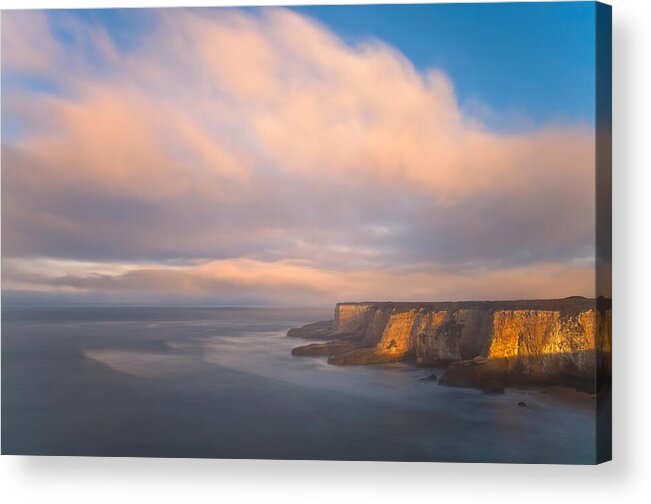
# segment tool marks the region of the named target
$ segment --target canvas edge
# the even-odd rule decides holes
[[[595,229],[596,249],[595,284],[597,307],[600,323],[595,324],[596,358],[596,388],[597,392],[596,407],[596,465],[612,460],[612,332],[611,328],[612,286],[612,6],[595,1],[595,65],[596,70],[595,81],[595,102],[596,196],[596,225]]]

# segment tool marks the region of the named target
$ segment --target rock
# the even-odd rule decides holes
[[[303,326],[299,328],[295,328],[289,329],[287,336],[296,338],[313,339],[327,339],[333,331],[333,321],[320,321]]]
[[[365,327],[375,311],[374,303],[338,303],[335,308],[335,317],[333,325],[333,335],[340,337],[346,335],[350,335],[364,332]]]
[[[446,366],[454,361],[471,359],[481,354],[483,348],[491,333],[493,316],[491,310],[460,308],[462,309],[439,311],[429,311],[422,317],[416,338],[416,359],[418,365],[439,367]]]
[[[327,356],[350,351],[356,348],[356,343],[349,341],[333,341],[335,342],[317,343],[296,347],[292,350],[292,354],[298,356]]]
[[[293,337],[330,339],[332,344],[319,343],[294,349],[293,355],[328,355],[330,365],[358,365],[410,361],[425,367],[449,366],[438,382],[442,385],[477,388],[493,394],[507,386],[535,386],[562,385],[593,393],[598,365],[608,376],[610,353],[610,311],[607,306],[599,313],[596,300],[574,296],[566,299],[542,300],[413,303],[380,302],[340,303],[336,306],[334,320],[314,323],[287,332]]]
[[[455,362],[448,367],[439,381],[439,384],[449,386],[479,388],[485,391],[504,389],[507,383],[506,376],[506,363],[498,361],[492,361],[486,358],[477,357],[471,360]]]
[[[560,311],[542,310],[499,310],[493,314],[493,327],[486,355],[490,359],[509,359],[509,376],[530,382],[551,383],[566,376],[594,380],[596,363],[594,328],[597,314],[593,309],[586,309],[574,315],[567,315]]]
[[[527,405],[524,401],[520,401],[519,403],[518,401],[518,406],[523,407],[527,407]]]
[[[431,375],[419,379],[419,381],[424,381],[422,382],[429,381],[438,381],[438,378],[436,374],[431,374]]]

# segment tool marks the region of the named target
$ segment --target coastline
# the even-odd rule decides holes
[[[402,362],[426,368],[443,368],[444,372],[436,380],[441,385],[477,388],[489,393],[502,393],[508,386],[527,387],[564,386],[592,394],[597,392],[597,374],[610,376],[611,310],[608,300],[572,296],[564,299],[497,301],[468,301],[419,303],[397,302],[349,302],[336,304],[333,320],[316,322],[288,330],[288,337],[314,341],[294,348],[292,354],[298,356],[324,356],[331,365],[369,365]]]

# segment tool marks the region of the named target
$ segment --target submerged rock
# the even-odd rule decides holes
[[[422,382],[430,381],[434,381],[434,382],[438,381],[438,378],[436,374],[431,374],[431,375],[419,379],[419,381],[424,381]]]

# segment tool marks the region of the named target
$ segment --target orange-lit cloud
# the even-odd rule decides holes
[[[504,271],[474,270],[456,273],[440,270],[427,264],[396,267],[365,269],[346,272],[327,269],[307,263],[295,261],[264,262],[247,259],[231,259],[189,265],[76,263],[68,261],[10,261],[3,265],[5,288],[49,293],[61,291],[81,299],[89,293],[100,292],[104,299],[144,301],[154,292],[160,299],[217,300],[221,302],[232,302],[240,300],[278,304],[311,304],[334,303],[343,300],[361,300],[378,299],[400,301],[465,300],[468,292],[473,292],[473,299],[518,299],[530,297],[532,290],[544,298],[590,292],[594,282],[594,269],[588,265],[538,264],[534,266],[512,268]]]
[[[283,301],[352,299],[541,297],[591,293],[590,263],[594,239],[594,136],[582,126],[549,126],[525,133],[499,134],[463,114],[456,101],[453,83],[441,71],[418,72],[401,53],[377,40],[350,46],[313,21],[283,9],[265,9],[254,15],[233,10],[157,11],[155,28],[127,51],[117,49],[106,34],[62,15],[61,22],[76,34],[77,44],[64,45],[53,35],[51,21],[36,13],[3,13],[3,71],[49,80],[56,93],[16,86],[2,91],[10,119],[22,125],[19,133],[3,142],[3,255],[16,260],[4,288],[28,288],[119,289],[220,297],[247,295]],[[121,265],[146,261],[149,266],[103,275],[80,270],[30,279],[29,262],[49,258]],[[171,259],[200,262],[180,270],[166,266]],[[24,26],[33,19],[35,36]]]

